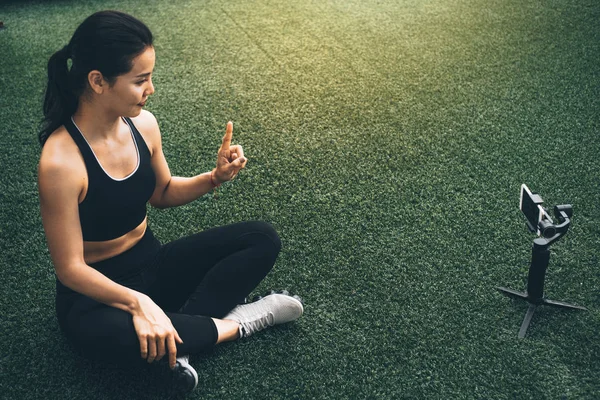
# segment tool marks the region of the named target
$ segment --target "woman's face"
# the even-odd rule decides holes
[[[155,63],[155,52],[153,47],[149,47],[142,53],[133,60],[133,67],[128,73],[118,76],[114,82],[107,91],[108,97],[105,97],[107,104],[117,112],[120,116],[135,117],[139,115],[147,99],[154,91],[154,87],[152,83],[152,74]]]

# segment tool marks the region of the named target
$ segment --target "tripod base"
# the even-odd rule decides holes
[[[542,298],[533,298],[526,292],[518,292],[514,290],[502,287],[496,288],[503,294],[512,298],[524,300],[528,302],[529,306],[519,332],[518,336],[521,340],[524,338],[536,308],[541,305],[546,305],[559,308],[575,309],[582,310],[588,310],[584,307],[583,307],[566,303]]]

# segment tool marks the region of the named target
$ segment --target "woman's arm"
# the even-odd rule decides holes
[[[116,283],[88,265],[84,259],[83,239],[78,214],[78,205],[86,177],[84,165],[74,144],[61,139],[60,135],[53,134],[48,140],[43,149],[38,170],[38,184],[40,196],[41,213],[49,250],[59,281],[69,288],[102,303],[128,312],[132,315],[140,343],[141,356],[150,362],[162,358],[168,348],[171,364],[175,366],[176,348],[175,341],[182,342],[168,318],[160,308],[146,295]]]
[[[157,121],[150,112],[144,111],[133,121],[143,134],[146,142],[151,149],[152,158],[151,163],[156,176],[156,188],[150,200],[151,205],[158,208],[174,207],[188,203],[197,199],[207,193],[215,187],[226,181],[233,179],[241,169],[245,167],[247,161],[244,155],[242,147],[238,145],[231,146],[233,127],[232,122],[228,123],[226,132],[221,147],[218,152],[216,169],[193,177],[177,177],[172,176],[163,152],[160,132]]]

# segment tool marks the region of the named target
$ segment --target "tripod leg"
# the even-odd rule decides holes
[[[527,293],[520,292],[507,288],[501,287],[497,287],[497,290],[501,292],[503,294],[509,297],[517,299],[527,300],[528,298]]]
[[[543,299],[543,304],[544,304],[555,307],[566,308],[571,309],[588,310],[584,307],[570,304],[558,301],[551,300],[547,299]]]
[[[518,336],[522,340],[525,336],[529,325],[536,308],[536,305],[532,304],[530,304],[520,329]]]

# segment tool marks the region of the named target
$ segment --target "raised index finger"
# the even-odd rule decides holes
[[[221,150],[229,150],[230,144],[231,144],[233,128],[233,122],[229,121],[226,128],[226,132],[223,138],[222,143]]]

